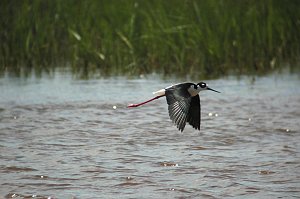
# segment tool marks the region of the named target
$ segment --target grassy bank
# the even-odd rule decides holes
[[[104,73],[119,74],[129,73],[133,74],[159,72],[167,74],[174,73],[191,73],[196,70],[204,76],[225,74],[229,72],[244,73],[267,71],[274,69],[282,62],[298,61],[300,53],[300,0],[247,0],[243,1],[235,0],[174,0],[170,1],[150,0],[104,0],[100,1],[92,0],[81,1],[69,0],[1,0],[0,5],[1,38],[0,49],[0,63],[1,71],[12,71],[17,73],[23,70],[31,71],[32,67],[36,71],[50,70],[58,66],[71,66],[74,72],[87,73],[97,71]]]

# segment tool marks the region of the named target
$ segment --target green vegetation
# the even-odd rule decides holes
[[[213,76],[226,74],[230,72],[239,73],[249,73],[269,71],[278,67],[284,62],[299,62],[300,48],[300,0],[171,0],[87,0],[83,1],[69,0],[0,0],[0,71],[9,71],[17,74],[21,71],[46,71],[59,67],[71,67],[74,72],[85,73],[94,73],[99,71],[103,74],[134,74],[156,72],[166,74],[177,73],[190,73],[197,71],[204,76],[209,75]]]

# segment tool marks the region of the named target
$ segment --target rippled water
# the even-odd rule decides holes
[[[0,197],[9,198],[223,198],[299,198],[300,194],[300,78],[296,75],[274,75],[253,78],[247,77],[238,78],[232,77],[222,79],[206,81],[210,87],[223,92],[219,94],[212,92],[201,92],[202,116],[201,132],[197,132],[188,125],[183,133],[180,133],[168,118],[166,100],[162,98],[142,107],[130,109],[126,108],[127,103],[137,103],[152,97],[151,92],[178,82],[187,81],[182,79],[160,79],[156,76],[149,76],[145,78],[127,79],[122,77],[86,80],[77,80],[65,73],[57,73],[51,78],[23,78],[1,77],[0,82]]]

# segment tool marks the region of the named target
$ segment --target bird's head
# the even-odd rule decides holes
[[[202,82],[199,82],[197,85],[197,90],[199,90],[199,92],[205,90],[209,90],[220,93],[220,92],[215,90],[208,87],[206,83]]]

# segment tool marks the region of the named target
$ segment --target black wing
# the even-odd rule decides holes
[[[177,126],[178,129],[182,132],[184,129],[187,121],[189,117],[190,107],[192,99],[190,95],[187,90],[192,84],[190,83],[185,83],[183,84],[174,85],[174,86],[167,89],[166,90],[166,97],[168,105],[168,110],[170,118]]]
[[[193,97],[192,96],[187,119],[187,120],[192,127],[196,129],[200,130],[201,116],[201,112],[200,99],[199,95],[197,95]]]

